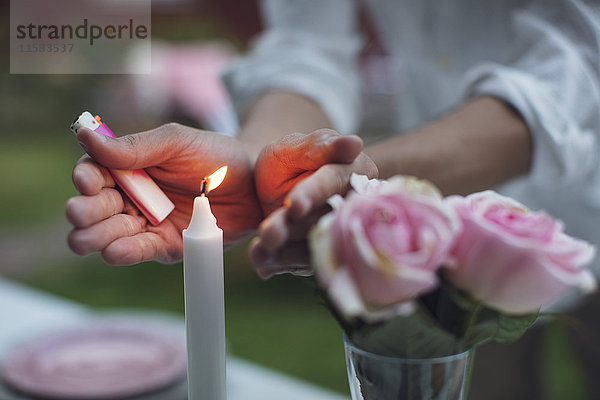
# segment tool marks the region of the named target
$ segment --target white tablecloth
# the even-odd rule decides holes
[[[45,332],[61,330],[69,326],[79,325],[90,318],[95,318],[98,314],[85,306],[11,282],[0,279],[0,364],[5,355],[12,349],[28,339],[37,337]],[[234,357],[228,356],[227,369],[228,400],[347,400],[347,398],[283,374]],[[187,396],[185,381],[167,390],[156,394],[139,397],[139,400],[184,400]],[[10,392],[0,384],[0,400],[25,400],[29,398]],[[177,321],[177,317],[166,317],[160,314],[146,314],[145,318],[170,318]],[[184,323],[179,319],[179,323]]]

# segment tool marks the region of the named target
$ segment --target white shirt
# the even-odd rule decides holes
[[[533,209],[543,209],[564,221],[569,233],[600,246],[600,2],[575,0],[449,0],[263,0],[263,11],[266,30],[247,56],[235,62],[223,76],[239,113],[261,93],[272,88],[290,89],[314,99],[327,114],[337,130],[343,133],[353,133],[361,121],[361,84],[356,61],[363,40],[357,22],[357,10],[361,3],[366,6],[387,49],[393,56],[393,72],[400,98],[394,110],[394,131],[402,132],[434,118],[474,96],[489,94],[505,99],[520,112],[532,133],[534,152],[532,168],[528,176],[509,183],[498,190],[521,201]]]

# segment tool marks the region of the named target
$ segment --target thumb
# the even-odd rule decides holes
[[[117,169],[138,169],[160,164],[170,158],[180,146],[184,145],[184,133],[180,124],[168,124],[151,130],[115,138],[96,133],[86,128],[80,128],[77,132],[77,139],[82,148],[97,162],[105,167]]]
[[[324,165],[334,163],[352,163],[362,150],[363,142],[359,137],[351,135],[344,136],[331,129],[320,129],[308,135],[289,135],[276,144],[274,151],[286,156],[278,159],[287,161],[288,167],[305,170],[314,170],[319,168]]]

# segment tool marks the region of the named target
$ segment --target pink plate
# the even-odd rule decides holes
[[[23,392],[41,397],[66,400],[117,399],[136,396],[167,387],[185,378],[186,368],[186,356],[185,339],[171,332],[140,324],[105,322],[91,325],[87,327],[40,338],[24,345],[11,354],[4,365],[3,375],[6,383]]]

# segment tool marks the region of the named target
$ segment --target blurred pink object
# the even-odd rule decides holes
[[[595,279],[591,272],[583,267],[593,259],[596,249],[588,243],[565,234],[563,224],[542,212],[532,212],[516,201],[491,191],[486,191],[465,197],[451,196],[445,201],[457,211],[463,223],[463,231],[452,253],[455,258],[455,265],[447,269],[447,277],[456,286],[467,291],[473,296],[487,305],[509,314],[522,314],[534,312],[554,301],[569,288],[576,287],[585,292],[592,291],[596,285]]]
[[[3,367],[2,375],[7,384],[25,393],[45,398],[67,400],[73,399],[84,400],[102,400],[127,398],[165,388],[185,378],[186,368],[186,356],[185,339],[180,335],[151,326],[122,322],[105,322],[40,338],[24,345],[9,355]]]
[[[219,43],[207,43],[178,45],[154,43],[152,47],[152,73],[148,75],[132,75],[132,91],[127,97],[132,97],[140,113],[160,114],[164,115],[176,109],[206,129],[231,135],[237,132],[237,120],[226,90],[220,79],[221,70],[231,61],[235,54],[231,46]],[[132,67],[143,58],[141,52],[133,51],[129,58],[129,63]]]

